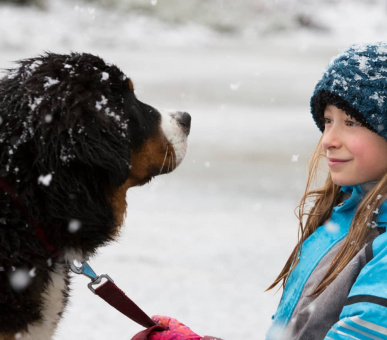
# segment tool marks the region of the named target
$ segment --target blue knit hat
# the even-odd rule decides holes
[[[324,122],[323,115],[326,105],[334,105],[354,118],[366,127],[382,136],[387,140],[387,43],[375,43],[377,44],[354,45],[344,52],[340,54],[331,61],[321,80],[317,84],[311,99],[311,112],[316,123],[320,130],[324,131]]]

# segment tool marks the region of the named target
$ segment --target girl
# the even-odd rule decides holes
[[[284,267],[269,289],[281,284],[284,289],[281,301],[273,318],[273,323],[267,334],[267,340],[362,339],[387,339],[387,216],[387,42],[378,44],[353,46],[333,60],[317,85],[311,99],[311,111],[316,124],[323,134],[311,161],[306,189],[299,206],[299,240]],[[164,332],[151,334],[149,340],[202,339],[194,333],[187,336],[173,337],[174,328],[168,328],[168,323],[173,324],[169,318],[158,318],[159,323],[167,327]],[[312,189],[313,182],[317,177],[319,160],[324,160],[330,169],[323,188]]]
[[[310,165],[310,171],[306,189],[299,206],[299,240],[281,272],[269,289],[280,283],[285,290],[267,336],[268,340],[287,339],[387,339],[387,235],[386,231],[387,222],[387,44],[379,43],[372,45],[354,45],[333,60],[317,85],[311,99],[311,111],[316,124],[323,133]],[[324,187],[316,190],[311,189],[311,185],[317,174],[319,159],[324,159],[330,169]]]

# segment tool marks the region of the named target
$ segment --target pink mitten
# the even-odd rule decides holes
[[[169,317],[163,316],[158,316],[158,315],[151,318],[159,325],[165,328],[167,330],[153,332],[148,336],[148,340],[200,340],[203,338],[192,331],[186,326],[177,320]]]

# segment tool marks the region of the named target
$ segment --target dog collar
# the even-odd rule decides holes
[[[0,178],[0,187],[2,190],[10,195],[11,200],[14,204],[21,212],[24,217],[33,227],[39,241],[42,245],[51,258],[56,258],[62,253],[46,240],[47,238],[43,228],[39,224],[36,220],[33,219],[28,216],[27,209],[23,201],[12,187],[2,178]]]

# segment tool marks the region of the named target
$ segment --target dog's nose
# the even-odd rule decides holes
[[[177,118],[177,121],[181,126],[188,136],[190,132],[191,122],[191,116],[186,112],[180,112]]]

